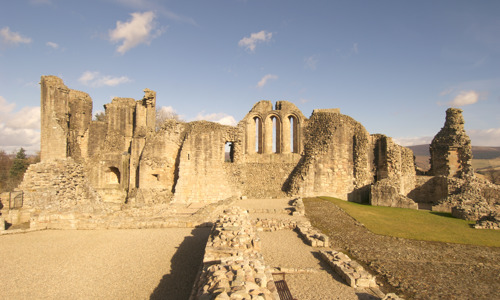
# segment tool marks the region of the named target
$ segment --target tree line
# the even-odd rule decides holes
[[[12,152],[11,154],[7,154],[4,150],[0,150],[0,192],[9,192],[14,190],[20,184],[23,179],[24,174],[29,165],[40,161],[39,151],[36,155],[28,156],[24,148],[20,148],[17,152]]]

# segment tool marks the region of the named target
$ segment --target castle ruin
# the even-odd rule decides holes
[[[465,132],[461,110],[448,109],[444,128],[436,135],[431,145],[431,169],[426,176],[417,175],[412,151],[395,143],[391,138],[380,134],[370,134],[360,123],[336,109],[315,109],[307,119],[293,103],[279,100],[274,106],[270,101],[259,101],[235,127],[206,121],[183,122],[172,119],[167,121],[158,128],[156,122],[156,93],[146,88],[143,99],[117,98],[105,106],[105,121],[92,120],[92,101],[89,94],[67,88],[59,77],[41,76],[41,163],[29,167],[20,188],[24,193],[23,215],[35,222],[45,212],[67,212],[76,211],[91,214],[99,210],[118,211],[126,207],[157,207],[171,203],[196,203],[204,205],[231,198],[281,198],[295,196],[301,197],[327,195],[350,201],[370,203],[374,205],[414,208],[431,208],[444,211],[460,210],[461,205],[470,200],[457,197],[474,189],[475,201],[484,204],[482,212],[455,214],[464,218],[479,218],[487,212],[497,211],[500,203],[499,188],[475,178],[470,163],[472,157],[470,141]]]

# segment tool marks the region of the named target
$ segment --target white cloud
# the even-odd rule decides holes
[[[50,41],[46,43],[46,46],[50,47],[54,49],[58,49],[59,47],[59,45],[57,43],[51,42]]]
[[[316,70],[319,60],[316,55],[313,55],[304,59],[305,65],[306,68],[312,70]]]
[[[204,112],[200,112],[195,118],[195,120],[203,120],[215,122],[224,125],[236,126],[238,124],[237,123],[234,117],[226,114],[227,113],[219,113],[205,114]]]
[[[171,106],[161,106],[162,107],[158,110],[162,113],[167,114],[177,114],[176,110]]]
[[[7,126],[13,129],[33,129],[40,130],[40,107],[23,107],[20,111],[16,112],[10,119],[5,122]]]
[[[479,99],[479,93],[475,91],[471,90],[469,91],[461,91],[452,101],[448,102],[449,105],[456,106],[463,106],[472,104],[476,103]]]
[[[471,130],[467,130],[467,133],[471,139],[471,141],[472,145],[477,146],[485,146],[500,147],[500,128],[491,128],[489,129]]]
[[[8,152],[17,151],[21,146],[30,153],[34,153],[40,149],[40,107],[25,107],[15,113],[14,111],[15,103],[8,103],[4,98],[0,96],[0,149]]]
[[[27,44],[31,43],[31,38],[25,37],[16,32],[14,32],[10,31],[9,27],[5,27],[1,29],[0,30],[0,37],[3,43],[6,44],[10,45]]]
[[[120,84],[126,83],[132,81],[128,77],[124,76],[119,77],[115,77],[107,75],[102,75],[97,71],[85,71],[78,80],[82,84],[88,86],[94,87],[111,86],[116,86]]]
[[[416,137],[409,137],[393,138],[394,142],[400,145],[405,146],[412,146],[417,145],[430,144],[432,141],[433,137],[431,136],[420,136]]]
[[[257,83],[257,87],[260,88],[261,88],[266,85],[268,80],[271,80],[278,79],[278,76],[276,75],[271,74],[267,74]]]
[[[117,21],[115,29],[109,31],[109,37],[111,42],[122,42],[122,44],[117,47],[117,52],[123,54],[132,48],[137,46],[140,44],[150,44],[151,40],[159,36],[163,31],[160,29],[156,29],[157,25],[153,22],[156,16],[154,12],[150,11],[142,13],[136,12],[131,14],[132,19],[126,22]]]
[[[8,103],[6,99],[4,97],[0,96],[0,116],[4,113],[10,113],[15,108],[16,104],[14,103]]]
[[[267,42],[271,40],[272,36],[272,33],[271,33],[264,30],[261,31],[256,33],[252,33],[249,37],[245,37],[238,42],[238,46],[246,48],[249,52],[254,52],[256,47],[257,43]]]

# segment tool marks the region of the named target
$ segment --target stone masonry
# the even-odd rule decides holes
[[[448,211],[459,203],[446,197],[454,193],[463,194],[463,183],[455,184],[449,180],[472,178],[470,141],[464,131],[461,110],[448,109],[445,125],[431,145],[433,165],[430,174],[447,178],[443,180],[425,180],[416,175],[412,151],[393,142],[392,138],[379,134],[370,135],[360,123],[336,109],[315,109],[308,120],[294,104],[286,101],[258,101],[236,126],[228,126],[206,121],[184,122],[169,120],[162,124],[156,124],[156,92],[145,88],[143,99],[115,98],[105,106],[105,120],[92,120],[92,100],[88,94],[68,88],[59,77],[41,76],[41,163],[30,167],[21,186],[26,198],[26,209],[37,212],[48,210],[71,210],[73,205],[77,211],[88,212],[179,203],[185,204],[196,203],[203,205],[234,197],[271,198],[329,195],[348,201],[371,203],[377,205],[416,208],[423,204],[444,208]],[[495,186],[481,192],[491,211],[492,204]],[[429,187],[438,187],[434,193]]]

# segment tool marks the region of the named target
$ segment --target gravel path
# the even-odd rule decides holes
[[[64,231],[46,231],[0,236],[0,256],[3,260],[0,265],[1,283],[0,294],[2,299],[187,299],[201,262],[204,249],[210,228],[190,229],[167,229]]]
[[[321,261],[317,253],[318,250],[306,245],[296,231],[288,230],[281,230],[272,232],[259,232],[259,236],[262,241],[262,253],[267,264],[273,267],[282,267],[292,269],[309,270],[313,272],[305,273],[296,273],[286,274],[286,282],[293,296],[297,299],[303,300],[332,299],[371,299],[356,293],[356,290],[346,285],[344,281],[327,265]],[[247,199],[239,200],[235,205],[251,210],[266,210],[273,209],[279,211],[290,207],[290,199]],[[251,213],[250,218],[254,219],[258,218],[263,219],[293,219],[297,221],[305,221],[307,218],[298,216],[294,217],[288,214],[278,213]],[[278,281],[282,276],[277,276]]]
[[[273,267],[281,267],[299,269],[312,269],[314,272],[300,274],[286,274],[286,281],[292,294],[295,298],[303,300],[332,299],[358,299],[354,289],[346,285],[342,279],[336,274],[331,271],[329,267],[322,263],[316,253],[317,250],[305,244],[295,231],[287,230],[282,230],[273,232],[260,232],[259,235],[262,241],[262,253],[267,264]],[[278,281],[282,276],[277,276]]]

